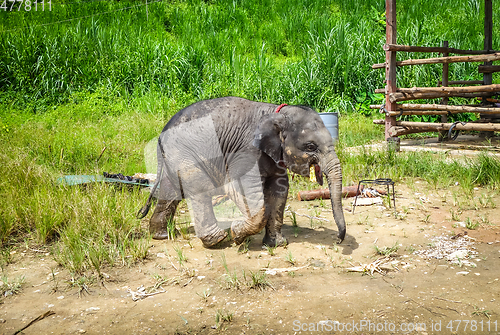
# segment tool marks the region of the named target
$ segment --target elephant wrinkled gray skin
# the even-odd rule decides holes
[[[155,239],[168,238],[167,223],[172,220],[179,202],[184,198],[191,198],[195,231],[206,247],[213,246],[225,238],[228,234],[218,227],[211,201],[213,195],[227,194],[244,214],[245,220],[232,222],[231,236],[238,245],[248,236],[257,234],[265,227],[264,244],[271,246],[286,244],[286,240],[281,231],[285,205],[289,187],[287,169],[302,176],[308,176],[312,166],[315,170],[318,181],[322,186],[324,172],[330,190],[333,215],[339,231],[338,236],[341,242],[344,238],[346,231],[341,199],[342,179],[340,163],[335,151],[332,138],[318,114],[310,108],[301,106],[279,106],[267,103],[255,102],[232,96],[198,102],[185,108],[172,117],[163,130],[158,140],[158,177],[147,203],[138,214],[139,219],[144,217],[149,210],[153,193],[160,183],[158,203],[150,220],[150,231]]]

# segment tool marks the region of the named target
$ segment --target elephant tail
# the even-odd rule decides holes
[[[152,199],[157,188],[160,182],[162,172],[161,169],[157,175],[157,179],[151,190],[151,192],[148,198],[146,203],[139,211],[136,215],[137,219],[141,219],[145,217],[149,211],[152,203]]]

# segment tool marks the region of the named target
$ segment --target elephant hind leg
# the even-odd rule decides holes
[[[174,224],[173,219],[178,205],[180,201],[178,200],[158,200],[155,210],[150,220],[149,225],[149,230],[153,238],[158,240],[167,239],[171,237],[169,232],[168,225]]]
[[[153,238],[159,240],[171,238],[169,231],[169,225],[174,224],[174,217],[177,207],[181,200],[181,197],[179,193],[172,185],[172,184],[166,176],[162,176],[158,198],[158,201],[149,223],[149,231]]]

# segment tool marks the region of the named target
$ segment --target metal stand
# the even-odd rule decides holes
[[[390,191],[389,186],[392,186],[392,196],[393,200],[394,210],[396,213],[395,195],[394,184],[395,184],[393,180],[388,178],[379,178],[381,179],[369,180],[363,180],[359,181],[356,194],[355,200],[353,204],[353,208],[352,213],[354,214],[355,209],[357,201],[358,194],[360,194],[360,186],[361,184],[382,185],[386,185],[387,187],[387,193],[389,197],[390,195]],[[389,207],[390,205],[390,200],[389,202]]]

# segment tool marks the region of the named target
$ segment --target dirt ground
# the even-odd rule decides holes
[[[464,197],[459,187],[446,189],[433,189],[424,182],[416,182],[396,184],[396,210],[382,206],[358,206],[352,214],[352,199],[344,199],[344,208],[347,225],[347,236],[342,244],[335,245],[336,228],[328,201],[317,200],[308,202],[290,201],[284,228],[289,244],[286,248],[262,249],[263,233],[253,236],[246,251],[244,246],[235,246],[226,241],[219,249],[205,249],[191,231],[174,241],[152,241],[148,259],[132,267],[115,267],[104,270],[102,285],[96,282],[83,289],[71,285],[69,273],[57,266],[48,253],[19,248],[13,256],[15,261],[6,269],[9,279],[25,275],[25,283],[21,292],[4,298],[0,307],[0,334],[13,334],[47,311],[55,312],[22,331],[26,334],[141,334],[259,334],[332,333],[375,334],[398,333],[433,334],[440,333],[473,334],[500,333],[500,195],[486,189],[477,189],[471,198]],[[414,253],[434,249],[438,242],[432,238],[441,237],[451,244],[466,241],[472,242],[469,258],[456,259],[456,265],[445,259],[426,259]],[[144,293],[159,293],[134,301],[130,291],[140,294],[140,286],[145,287]],[[374,273],[349,271],[371,263]],[[291,211],[296,212],[297,227],[292,227]],[[466,230],[471,239],[453,236]],[[473,230],[462,228],[465,224],[480,225]],[[180,252],[187,260],[181,266],[178,256]],[[262,276],[266,268],[276,272]]]

